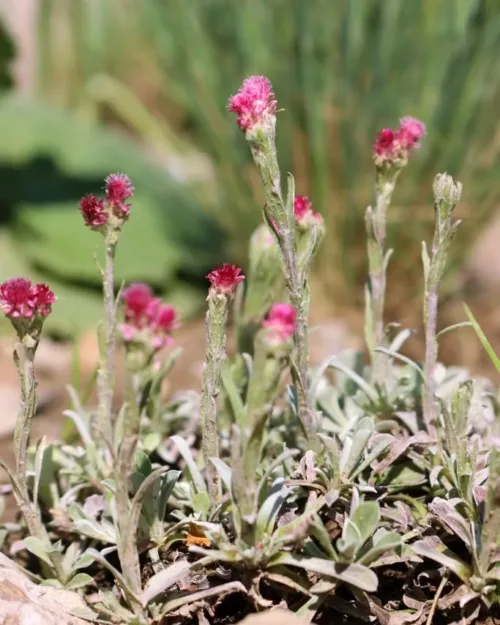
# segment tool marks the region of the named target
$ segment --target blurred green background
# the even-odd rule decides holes
[[[329,225],[316,268],[315,282],[332,314],[345,307],[360,307],[365,276],[363,209],[372,199],[373,171],[370,149],[374,135],[382,126],[396,126],[400,116],[412,115],[425,121],[429,133],[401,179],[390,216],[390,244],[397,248],[391,264],[389,318],[402,318],[401,307],[420,295],[420,241],[432,233],[431,181],[436,171],[447,171],[463,182],[464,194],[459,213],[465,221],[448,270],[447,287],[450,292],[460,287],[460,269],[465,253],[497,206],[500,193],[498,122],[500,29],[499,0],[146,0],[31,0],[31,24],[21,24],[33,51],[17,61],[32,64],[31,79],[21,94],[11,69],[22,48],[7,28],[24,2],[9,0],[0,45],[0,279],[21,273],[49,281],[60,297],[49,326],[58,336],[67,336],[95,322],[100,313],[98,275],[92,261],[99,238],[83,227],[76,203],[83,193],[99,191],[108,172],[123,171],[132,178],[137,190],[131,219],[125,230],[118,256],[118,280],[147,280],[182,309],[184,316],[197,315],[204,303],[203,275],[213,264],[226,260],[246,265],[246,241],[260,219],[261,191],[245,140],[225,106],[248,74],[265,74],[272,80],[281,109],[278,122],[279,157],[283,170],[295,173],[298,194],[308,194]]]

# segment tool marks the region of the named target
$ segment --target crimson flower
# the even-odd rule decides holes
[[[146,318],[146,312],[149,305],[153,298],[153,294],[151,288],[147,285],[143,283],[132,283],[122,292],[122,298],[125,304],[125,319],[138,327],[143,325]]]
[[[113,204],[120,204],[124,202],[132,196],[134,192],[134,187],[129,177],[122,173],[115,173],[109,175],[105,180],[105,186],[106,196],[109,202]]]
[[[303,225],[312,221],[321,221],[322,219],[321,215],[317,212],[312,210],[312,203],[307,196],[295,196],[294,203],[294,214],[296,222]]]
[[[398,132],[388,128],[385,128],[380,131],[375,140],[374,145],[374,151],[377,155],[382,156],[389,156],[395,153],[399,146],[398,139]]]
[[[252,130],[255,126],[264,122],[271,116],[275,114],[277,103],[269,79],[263,76],[251,76],[244,81],[238,93],[229,99],[228,107],[229,111],[237,114],[237,123],[243,131]]]
[[[160,299],[153,296],[153,292],[149,286],[143,283],[133,283],[123,291],[122,298],[125,304],[125,309],[124,313],[125,323],[120,326],[121,333],[126,342],[137,341],[148,344],[155,351],[172,342],[170,335],[174,329],[178,327],[176,311],[173,307],[162,303]]]
[[[390,164],[394,164],[399,161],[405,161],[411,149],[420,147],[419,141],[425,134],[425,124],[413,117],[405,117],[400,120],[400,125],[398,130],[387,128],[382,129],[376,137],[373,147],[374,160],[378,164],[382,164],[386,162]]]
[[[220,267],[212,270],[206,277],[210,282],[212,287],[216,292],[229,295],[233,293],[238,284],[246,278],[241,272],[241,269],[234,265],[225,264]]]
[[[46,284],[40,283],[33,286],[31,281],[24,278],[14,278],[6,281],[0,285],[0,307],[8,318],[15,319],[23,318],[30,319],[36,316],[45,317],[51,312],[51,306],[55,301],[55,295]]]
[[[79,203],[80,210],[84,219],[85,225],[93,229],[98,229],[102,226],[107,223],[109,216],[105,209],[103,199],[97,199],[92,193],[82,198]]]

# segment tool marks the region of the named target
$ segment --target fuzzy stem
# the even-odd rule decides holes
[[[100,420],[99,430],[109,448],[113,450],[113,416],[112,412],[113,400],[114,366],[116,343],[116,318],[114,284],[114,260],[116,248],[116,234],[110,226],[105,237],[105,268],[103,274],[103,286],[105,321],[105,328],[104,345],[101,349],[101,361],[98,376],[99,413]]]
[[[305,301],[307,289],[307,279],[303,280],[298,269],[293,205],[287,206],[282,197],[281,181],[274,136],[259,137],[259,141],[251,144],[253,158],[261,176],[267,204],[266,209],[269,216],[275,222],[280,245],[282,270],[291,303],[297,311],[296,330],[294,336],[297,354],[297,366],[294,372],[294,381],[297,393],[299,417],[311,447],[317,448],[317,433],[313,407],[309,392],[307,377],[309,359],[308,342],[308,305]]]
[[[220,479],[210,459],[218,457],[217,404],[217,400],[220,390],[221,366],[225,357],[226,327],[228,312],[228,295],[220,294],[211,288],[208,299],[208,310],[206,316],[206,360],[204,366],[202,386],[201,414],[202,424],[202,449],[207,479],[209,493],[212,505],[216,505],[220,499],[222,491]]]
[[[17,503],[24,517],[30,534],[40,539],[46,547],[47,552],[58,580],[64,584],[66,580],[61,555],[51,549],[51,542],[47,532],[41,521],[37,502],[30,499],[27,474],[27,460],[32,418],[36,411],[36,388],[37,384],[34,369],[34,359],[39,340],[27,334],[15,346],[13,355],[21,383],[21,400],[14,435],[15,474],[17,487],[14,491]]]
[[[32,419],[36,411],[36,381],[34,371],[34,358],[36,349],[38,345],[38,340],[34,340],[27,334],[21,342],[17,343],[14,350],[14,358],[21,383],[21,400],[14,435],[14,447],[17,477],[22,487],[24,499],[29,500],[26,470],[27,462],[27,455]]]
[[[119,538],[118,543],[119,558],[124,577],[130,589],[134,595],[138,596],[141,591],[140,569],[139,556],[136,543],[127,539],[130,510],[129,487],[129,477],[132,471],[132,466],[140,430],[140,416],[137,405],[136,390],[136,385],[130,374],[127,386],[130,395],[123,427],[122,439],[116,459],[114,472],[116,495],[117,521]]]
[[[387,211],[390,204],[399,170],[384,172],[378,170],[375,184],[376,202],[374,211],[369,207],[366,216],[367,240],[371,302],[371,312],[372,326],[370,330],[371,335],[369,339],[374,378],[380,382],[384,379],[387,358],[385,355],[374,351],[377,346],[383,345],[384,339],[384,315],[386,284],[385,249]]]
[[[428,434],[435,439],[437,435],[435,424],[436,415],[435,398],[435,387],[434,374],[437,362],[437,344],[436,339],[437,321],[438,299],[438,292],[437,285],[433,285],[426,291],[425,302],[425,351],[424,374],[423,415]]]
[[[445,174],[438,174],[434,180],[433,189],[435,200],[435,228],[432,246],[432,256],[430,260],[424,245],[424,261],[425,283],[424,310],[425,338],[426,347],[425,352],[424,377],[423,418],[429,435],[435,439],[440,446],[440,441],[437,435],[436,423],[437,419],[435,399],[435,386],[434,375],[437,362],[438,347],[436,339],[439,285],[443,277],[449,248],[460,222],[452,220],[452,213],[461,196],[461,184],[453,181],[452,177]]]

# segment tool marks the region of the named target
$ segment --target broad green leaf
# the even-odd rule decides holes
[[[74,521],[75,530],[84,536],[97,540],[101,542],[114,545],[116,542],[116,535],[107,532],[102,525],[95,521],[88,519],[80,519]]]
[[[74,590],[82,588],[91,584],[95,583],[93,578],[89,575],[85,573],[79,573],[72,578],[64,587],[68,590]]]
[[[49,555],[49,546],[46,546],[42,540],[33,536],[29,536],[22,540],[27,550],[50,566],[52,569],[52,562]]]
[[[374,562],[382,555],[388,551],[398,549],[402,544],[401,536],[396,532],[388,532],[379,540],[363,555],[358,559],[358,563],[369,566]]]
[[[380,509],[377,502],[362,502],[356,509],[350,518],[350,519],[359,531],[361,539],[361,544],[363,544],[374,534],[378,527],[380,522]]]
[[[451,551],[445,548],[439,548],[431,547],[426,541],[421,540],[411,544],[411,548],[416,554],[433,560],[444,566],[457,575],[464,583],[468,584],[472,573],[471,568]]]
[[[309,558],[289,553],[284,553],[277,556],[271,560],[270,566],[279,565],[295,566],[314,573],[339,580],[352,585],[367,592],[376,592],[378,585],[378,580],[376,574],[368,568],[360,564],[342,564],[318,558]]]
[[[192,504],[194,512],[202,516],[202,517],[206,517],[210,509],[210,499],[207,493],[202,491],[195,494],[192,500]]]
[[[342,557],[349,561],[353,559],[356,553],[362,545],[362,539],[360,531],[354,523],[348,518],[345,522],[341,538],[339,538],[336,544],[337,550]]]

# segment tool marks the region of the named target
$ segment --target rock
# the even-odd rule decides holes
[[[304,625],[306,621],[303,620],[298,617],[291,611],[278,609],[275,609],[255,614],[250,615],[238,623],[238,625]]]
[[[77,593],[44,586],[39,586],[30,581],[26,575],[19,570],[11,560],[0,554],[0,625],[89,625],[88,622],[72,615],[72,611],[89,611],[84,601]]]

